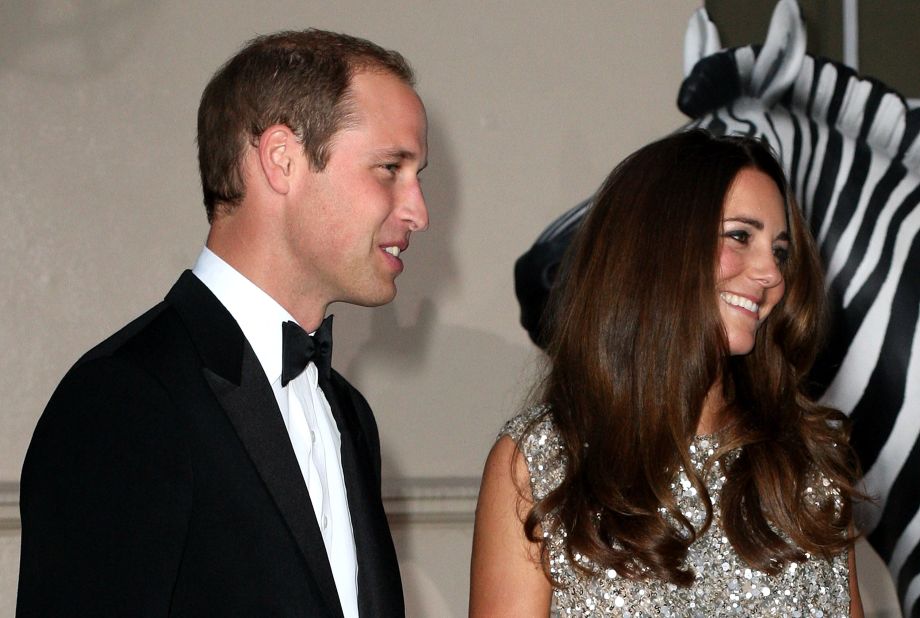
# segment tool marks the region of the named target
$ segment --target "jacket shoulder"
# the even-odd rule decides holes
[[[151,336],[150,330],[157,328],[158,324],[170,311],[169,303],[162,301],[121,328],[116,332],[92,348],[80,357],[71,371],[93,361],[103,358],[117,356],[124,353],[128,349]]]

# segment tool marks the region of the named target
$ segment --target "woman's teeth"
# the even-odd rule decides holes
[[[731,305],[741,307],[754,313],[758,313],[760,305],[746,298],[733,294],[724,292],[720,294],[720,298],[725,302]]]

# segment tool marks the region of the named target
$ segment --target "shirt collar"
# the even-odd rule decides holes
[[[254,351],[270,383],[280,380],[282,360],[282,323],[288,320],[297,322],[277,301],[205,246],[199,256],[192,271],[211,291],[234,318]]]

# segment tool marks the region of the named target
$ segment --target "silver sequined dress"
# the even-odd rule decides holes
[[[594,575],[587,576],[573,568],[564,548],[565,535],[551,514],[544,520],[543,527],[552,574],[561,585],[554,587],[552,616],[690,617],[743,616],[838,617],[849,615],[848,565],[846,551],[830,562],[810,557],[805,563],[790,563],[780,574],[773,576],[750,568],[735,552],[725,536],[720,524],[718,499],[724,479],[720,466],[716,463],[705,480],[714,504],[714,520],[708,531],[689,548],[687,562],[696,572],[696,583],[687,589],[658,581],[633,581],[618,577],[613,570],[604,571],[593,567]],[[531,475],[531,489],[536,500],[544,497],[561,482],[566,460],[551,417],[547,414],[535,424],[520,443]],[[704,523],[705,511],[693,487],[682,472],[671,486],[682,512],[696,527]],[[506,423],[501,433],[518,441],[532,420],[544,410],[537,406]],[[697,436],[691,446],[691,459],[699,472],[716,447],[711,436]],[[829,489],[820,482],[808,490],[817,496],[828,496]]]

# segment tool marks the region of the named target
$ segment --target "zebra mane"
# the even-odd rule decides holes
[[[893,160],[900,160],[908,170],[920,170],[920,108],[911,110],[902,95],[877,79],[859,75],[852,69],[836,61],[806,54],[802,60],[801,69],[791,86],[772,108],[784,107],[791,113],[808,118],[813,122],[832,127],[852,140],[864,142],[874,150],[883,152]],[[723,107],[729,107],[741,99],[758,100],[753,81],[755,64],[763,46],[749,45],[723,50],[700,59],[681,84],[677,102],[680,110],[694,120]]]

